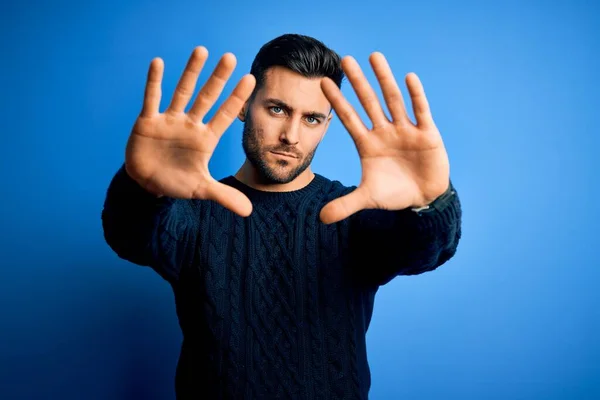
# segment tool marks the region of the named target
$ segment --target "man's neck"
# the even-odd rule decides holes
[[[283,184],[269,183],[262,182],[258,173],[252,164],[247,159],[234,176],[235,178],[246,185],[257,190],[275,192],[286,192],[299,190],[307,186],[313,180],[315,175],[309,167],[291,182]]]

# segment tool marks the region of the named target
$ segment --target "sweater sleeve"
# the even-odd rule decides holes
[[[460,201],[456,190],[450,180],[448,191],[433,203],[432,207],[424,212],[418,212],[408,209],[396,211],[378,210],[363,210],[352,217],[350,239],[355,267],[353,271],[360,282],[370,285],[379,286],[384,285],[399,275],[415,275],[436,269],[455,255],[461,235],[461,225],[462,213]]]
[[[118,257],[138,265],[151,267],[162,277],[171,283],[176,281],[182,266],[191,261],[196,232],[193,228],[194,220],[194,205],[188,200],[163,197],[159,198],[148,192],[140,186],[127,173],[123,165],[113,177],[107,190],[101,217],[105,241]]]

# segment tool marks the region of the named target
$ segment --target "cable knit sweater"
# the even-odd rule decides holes
[[[118,256],[135,264],[151,267],[172,286],[183,339],[176,375],[175,388],[178,399],[367,399],[371,383],[365,338],[372,314],[376,290],[398,275],[413,275],[436,269],[455,254],[461,232],[461,207],[453,185],[428,212],[364,210],[338,223],[326,225],[319,221],[319,212],[326,203],[353,190],[318,174],[305,188],[291,192],[262,192],[249,187],[230,176],[220,181],[241,190],[253,203],[252,215],[244,219],[211,201],[157,198],[146,192],[131,179],[122,167],[113,178],[108,189],[102,216],[105,239]]]

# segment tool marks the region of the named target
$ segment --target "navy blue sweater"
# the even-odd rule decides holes
[[[371,383],[365,340],[372,314],[375,295],[379,287],[399,275],[414,275],[435,269],[454,255],[461,235],[461,210],[458,197],[451,182],[449,191],[437,201],[431,212],[364,210],[338,223],[326,225],[319,221],[320,210],[329,201],[354,190],[317,174],[308,186],[298,191],[279,193],[257,191],[230,176],[220,181],[241,190],[253,203],[252,215],[244,219],[211,201],[157,198],[146,192],[121,168],[110,182],[102,215],[105,240],[118,256],[135,264],[151,267],[170,284],[174,292],[177,312],[183,335],[183,341],[176,373],[175,387],[178,399],[367,399]]]

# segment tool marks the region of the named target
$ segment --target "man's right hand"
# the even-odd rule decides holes
[[[249,199],[239,191],[214,179],[210,174],[208,164],[221,136],[236,118],[255,87],[255,78],[249,74],[243,76],[229,97],[223,103],[209,122],[204,123],[203,119],[217,100],[236,65],[236,57],[230,53],[225,53],[186,114],[185,109],[194,92],[198,77],[209,54],[205,47],[197,47],[193,52],[179,81],[169,107],[163,113],[159,112],[164,64],[160,57],[152,60],[148,74],[142,111],[136,121],[127,144],[125,167],[128,174],[148,191],[156,195],[176,198],[213,200],[240,216],[249,216],[252,210],[252,205]]]

